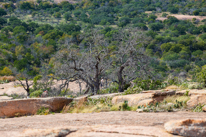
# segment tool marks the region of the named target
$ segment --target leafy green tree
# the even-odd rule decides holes
[[[202,65],[201,71],[198,73],[196,75],[198,81],[204,84],[205,87],[206,85],[206,65],[204,65],[203,67]]]
[[[166,20],[165,20],[162,22],[168,25],[170,25],[174,23],[179,22],[179,21],[176,17],[172,16],[168,16]]]
[[[149,28],[154,31],[160,31],[158,30],[163,29],[164,26],[162,25],[164,24],[157,22],[159,23],[153,23],[149,24]]]
[[[20,6],[21,9],[26,10],[33,9],[33,7],[30,2],[23,2]]]
[[[203,51],[199,50],[197,50],[193,52],[192,55],[196,57],[200,57],[203,53]]]
[[[6,36],[10,35],[8,34],[13,31],[13,28],[9,26],[4,27],[2,30],[1,28],[1,32],[5,34]]]
[[[54,17],[59,18],[61,17],[61,13],[60,12],[56,12],[54,15]]]
[[[13,15],[10,19],[9,17],[9,24],[14,28],[17,26],[21,26],[22,24],[21,20],[14,16]]]
[[[173,44],[171,48],[170,47],[170,51],[172,51],[178,53],[183,49],[181,48],[185,46],[184,45],[178,44]]]
[[[16,35],[22,33],[26,33],[26,28],[22,26],[18,26],[14,28],[13,31],[13,35]]]
[[[67,13],[64,14],[64,18],[66,21],[66,22],[70,20],[72,20],[72,18],[71,14],[67,12]]]
[[[43,39],[48,39],[46,40],[53,39],[54,40],[60,38],[63,34],[63,32],[56,29],[54,30],[53,30],[49,32],[45,35],[44,34]]]
[[[38,24],[34,22],[30,22],[28,25],[28,31],[32,32],[33,33],[36,29],[37,28],[40,26]]]
[[[0,25],[3,26],[6,22],[7,24],[7,20],[4,18],[0,17]]]
[[[142,30],[148,30],[148,26],[147,28],[146,24],[142,23],[136,23],[138,24],[134,24],[133,26],[138,28]]]
[[[79,25],[71,24],[62,24],[59,26],[62,31],[65,32],[70,35],[74,32],[78,32],[82,29],[81,28]]]
[[[178,60],[179,56],[179,54],[172,51],[170,51],[168,52],[162,55],[164,56],[163,57],[162,56],[163,60],[168,61],[173,61]]]
[[[160,46],[160,47],[163,52],[168,52],[172,46],[172,44],[170,43],[165,43]]]
[[[36,34],[40,33],[38,32],[43,32],[43,34],[45,34],[49,31],[54,29],[54,27],[48,24],[42,24],[44,25],[40,25],[34,32]]]
[[[123,17],[118,20],[118,25],[119,27],[123,27],[130,23],[130,18],[126,17]]]
[[[157,16],[156,16],[152,14],[151,14],[148,19],[149,20],[156,20]]]
[[[7,14],[7,12],[2,8],[0,8],[0,16],[8,15]]]
[[[170,7],[169,6],[168,11],[174,14],[178,13],[179,9],[180,8],[174,7]]]

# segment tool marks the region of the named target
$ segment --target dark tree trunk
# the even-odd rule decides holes
[[[27,92],[27,96],[30,96],[30,91],[29,86],[28,79],[26,79],[26,85],[25,89]]]
[[[100,89],[99,85],[100,86],[99,82],[96,82],[94,86],[94,92],[95,96],[99,91]],[[99,80],[98,79],[98,81],[99,81]]]
[[[120,67],[120,69],[117,75],[118,75],[118,80],[119,88],[119,92],[124,92],[124,81],[122,77],[122,72],[124,68],[125,67]]]

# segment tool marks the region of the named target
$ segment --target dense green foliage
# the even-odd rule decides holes
[[[60,45],[64,44],[67,39],[72,42],[77,49],[83,49],[89,46],[85,42],[86,39],[82,38],[81,35],[85,36],[91,32],[90,29],[98,29],[101,34],[104,34],[106,39],[110,41],[110,45],[111,49],[115,49],[118,45],[115,44],[115,40],[112,36],[119,31],[123,31],[128,27],[138,28],[146,33],[148,37],[152,37],[148,44],[140,44],[140,46],[144,47],[146,54],[155,59],[150,65],[155,71],[164,76],[170,71],[174,71],[178,73],[181,71],[187,71],[194,75],[194,71],[195,66],[203,67],[206,63],[205,58],[206,60],[206,20],[201,21],[197,19],[187,20],[179,20],[175,17],[171,16],[166,12],[182,14],[205,16],[206,14],[206,4],[205,0],[189,0],[183,1],[177,0],[173,1],[151,0],[121,0],[123,1],[111,0],[100,1],[94,0],[85,0],[74,4],[64,1],[58,4],[40,0],[35,1],[37,2],[26,2],[22,1],[15,3],[15,1],[11,2],[4,2],[2,8],[0,8],[0,44],[0,75],[12,75],[11,71],[8,67],[12,68],[13,67],[22,73],[25,69],[29,75],[34,76],[39,74],[41,65],[41,61],[46,61],[52,68],[52,57],[59,49]],[[168,17],[163,21],[158,19],[158,13],[161,13],[161,17]],[[143,87],[147,89],[153,89],[149,87]]]

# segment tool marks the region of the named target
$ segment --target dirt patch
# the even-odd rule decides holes
[[[193,20],[191,19],[195,18],[200,21],[203,21],[201,20],[206,19],[206,16],[199,16],[185,15],[171,14],[168,16],[173,16],[180,20]],[[164,17],[158,17],[157,20],[162,20],[162,21],[168,18]]]

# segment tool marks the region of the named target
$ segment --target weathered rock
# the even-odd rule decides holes
[[[202,109],[205,113],[206,111],[206,104]]]
[[[114,137],[149,137],[153,136],[168,137],[173,137],[170,134],[159,128],[154,127],[138,126],[127,126],[109,125],[98,125],[94,126],[88,126],[80,127],[82,126],[75,127],[69,126],[71,127],[54,128],[48,129],[30,129],[24,130],[21,136],[24,137],[46,137],[44,136],[54,137],[62,135],[64,135],[67,137],[109,137],[107,136]]]
[[[153,99],[146,99],[138,102],[138,106],[145,106],[150,105],[150,104],[155,102],[155,100]]]
[[[141,103],[140,105],[139,102],[140,102],[147,99],[152,99],[154,95],[153,93],[145,93],[143,94],[133,94],[127,95],[117,96],[112,99],[112,103],[115,104],[123,103],[124,101],[128,101],[128,105],[130,106],[137,105],[139,106],[144,104]]]
[[[89,96],[89,94],[85,95],[72,99],[77,102],[81,101],[85,102]]]
[[[154,93],[154,96],[166,96],[173,95],[177,92],[174,90],[165,91],[163,90],[149,90],[147,91],[142,91],[142,93]]]
[[[22,136],[27,137],[49,137],[47,136],[52,137],[64,137],[69,134],[76,131],[75,129],[69,128],[65,128],[61,127],[63,128],[59,128],[43,129],[30,129],[24,130]]]
[[[131,106],[135,105],[140,106],[144,106],[148,105],[152,103],[159,102],[163,100],[164,100],[165,97],[169,95],[174,95],[175,93],[175,91],[174,90],[170,91],[153,90],[152,90],[148,91],[143,91],[143,92],[139,94],[135,94],[125,95],[117,96],[112,99],[112,103],[114,104],[123,103],[124,101],[128,101],[128,105]]]
[[[142,109],[137,109],[136,112],[141,113],[145,110]]]
[[[179,135],[187,137],[202,137],[206,136],[206,120],[197,120],[191,119],[188,119],[184,120],[178,120],[170,121],[166,123],[165,124],[164,126],[167,131],[168,132],[172,134]]]
[[[176,95],[185,95],[187,91],[188,92],[189,91],[190,93],[190,90],[179,90],[181,91],[176,91]]]
[[[66,105],[70,103],[73,99],[69,98],[59,97],[55,97],[57,98],[38,98],[26,99],[22,99],[7,101],[1,101],[0,104],[0,117],[13,117],[19,115],[17,116],[26,115],[32,115],[36,113],[41,107],[48,108],[49,108],[50,111],[56,111],[60,110]]]
[[[11,100],[14,98],[12,97],[4,96],[0,96],[0,101]]]
[[[111,98],[115,96],[120,95],[120,93],[113,93],[111,94],[107,94],[97,95],[91,96],[88,98],[94,99],[107,98]]]
[[[202,90],[195,89],[191,90],[190,89],[189,95],[206,95],[206,90]]]
[[[194,107],[200,104],[202,105],[205,104],[206,106],[206,95],[193,95],[189,98],[191,99],[187,102],[187,106],[190,107]]]

